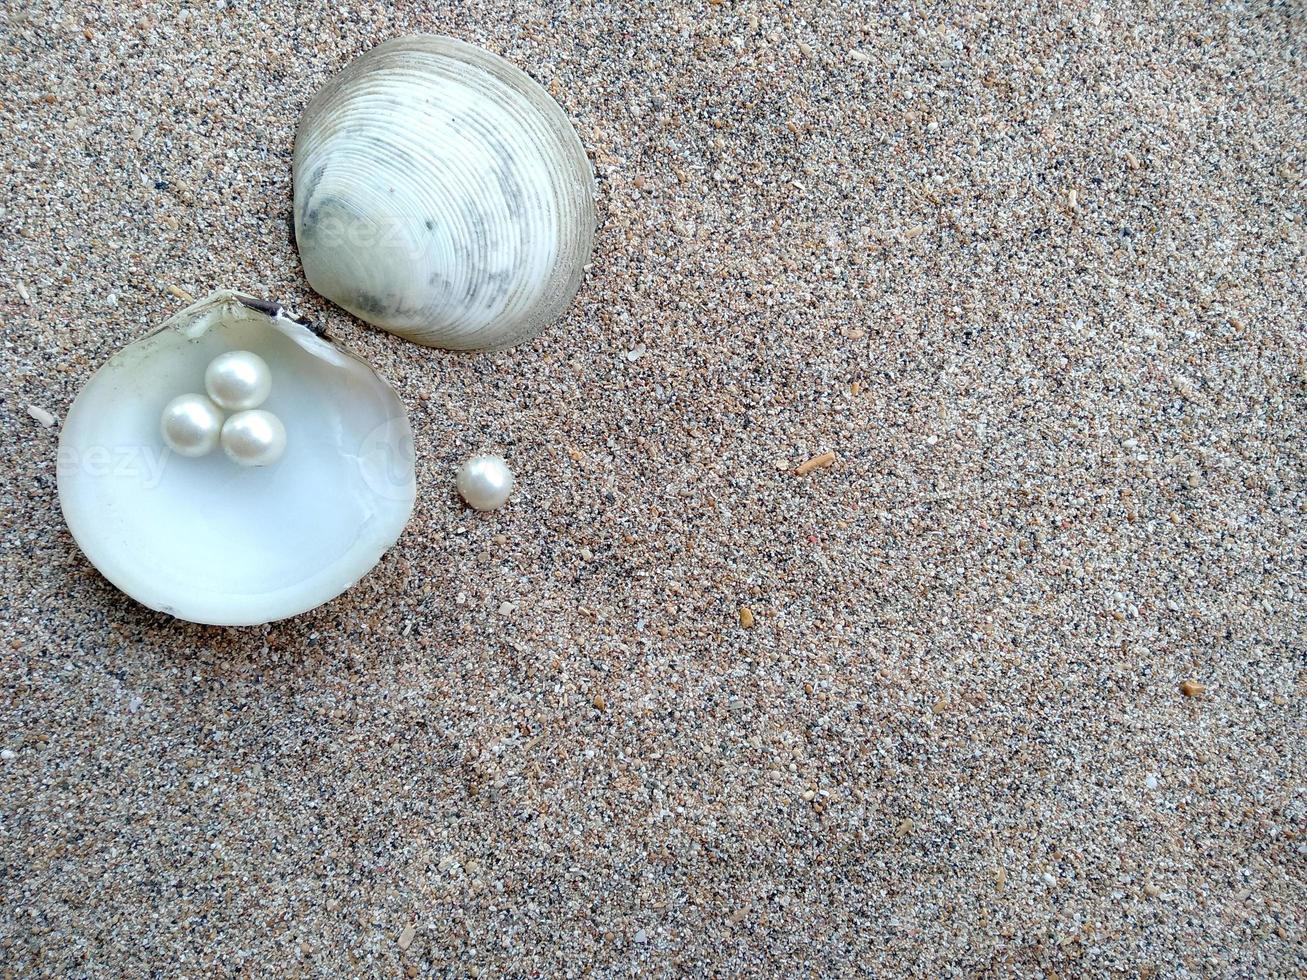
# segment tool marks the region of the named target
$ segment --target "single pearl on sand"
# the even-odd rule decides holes
[[[287,445],[286,429],[280,419],[271,412],[257,409],[235,413],[222,425],[221,442],[226,455],[233,461],[243,466],[265,466],[275,462],[283,455]]]
[[[160,422],[160,431],[165,444],[176,453],[189,457],[198,457],[208,454],[217,446],[223,425],[223,413],[205,394],[187,393],[172,399],[163,409]]]
[[[267,363],[258,355],[249,351],[231,351],[214,358],[207,368],[205,374],[205,385],[210,397],[219,406],[230,411],[242,411],[256,408],[266,400],[271,390],[271,374]]]
[[[515,482],[513,475],[504,459],[494,455],[480,455],[470,459],[461,466],[457,474],[457,487],[460,494],[468,505],[479,511],[492,511],[502,506],[512,491]]]

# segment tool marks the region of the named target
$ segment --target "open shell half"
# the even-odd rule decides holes
[[[293,165],[295,233],[306,276],[316,291],[368,322],[420,344],[464,351],[502,348],[530,338],[564,311],[577,292],[591,253],[595,222],[593,173],[582,144],[563,110],[534,80],[497,55],[449,37],[420,34],[388,41],[359,56],[323,87],[306,108],[297,131]]]
[[[400,535],[415,502],[413,440],[407,416],[395,392],[367,365],[274,304],[219,290],[168,319],[160,329],[118,351],[87,383],[68,412],[59,443],[58,489],[63,512],[77,545],[109,581],[144,605],[186,620],[213,625],[255,625],[302,613],[338,595],[369,571]],[[166,449],[159,431],[160,412],[175,395],[203,389],[204,370],[214,357],[231,350],[254,351],[266,361],[275,380],[265,406],[283,421],[289,442],[282,458],[269,467],[237,467],[220,452],[189,459]]]

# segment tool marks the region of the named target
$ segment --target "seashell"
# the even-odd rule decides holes
[[[408,418],[394,390],[367,365],[276,305],[224,290],[213,293],[165,321],[162,327],[119,351],[88,381],[69,409],[59,440],[58,491],[65,519],[81,551],[110,582],[146,606],[186,620],[213,625],[253,625],[302,613],[340,594],[370,570],[402,532],[415,502],[413,439]],[[288,434],[283,456],[269,466],[237,466],[220,450],[192,458],[168,450],[159,429],[161,412],[177,395],[203,390],[206,366],[228,351],[250,351],[265,361],[273,383],[260,409],[275,413]]]
[[[353,60],[312,99],[298,125],[293,163],[295,234],[306,276],[316,291],[364,320],[420,344],[460,350],[499,349],[531,338],[566,309],[575,295],[591,253],[595,223],[593,171],[580,140],[562,109],[535,81],[499,56],[446,36],[418,35],[387,41]]]

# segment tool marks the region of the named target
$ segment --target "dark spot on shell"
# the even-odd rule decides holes
[[[486,279],[489,284],[494,287],[486,303],[486,309],[494,307],[508,291],[508,285],[511,279],[511,273],[507,271],[488,273]]]
[[[315,324],[306,317],[293,315],[284,309],[283,305],[275,301],[246,296],[242,294],[235,294],[235,298],[243,305],[271,317],[285,319],[305,327],[318,336],[324,339],[330,339],[324,327]]]
[[[236,294],[236,298],[240,303],[248,308],[261,312],[269,316],[275,317],[281,315],[282,307],[280,303],[268,300]]]
[[[368,292],[359,292],[356,297],[354,304],[355,308],[364,313],[376,316],[386,313],[388,309],[387,305],[378,297]]]
[[[443,303],[453,292],[452,282],[439,272],[433,272],[428,279],[428,284],[431,288],[432,293]]]
[[[433,219],[427,219],[425,222],[425,226],[427,230],[431,231],[435,229],[435,223]]]
[[[325,173],[326,164],[324,163],[316,167],[306,180],[303,192],[302,199],[306,208],[310,207],[319,185]],[[314,208],[310,208],[310,220],[317,220],[311,216]]]

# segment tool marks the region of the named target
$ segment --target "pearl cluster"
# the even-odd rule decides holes
[[[258,407],[268,398],[272,383],[270,368],[262,358],[250,351],[231,351],[215,357],[204,372],[206,394],[190,393],[181,395],[169,402],[162,412],[160,426],[162,438],[169,448],[183,456],[198,457],[211,453],[220,443],[227,457],[241,466],[263,466],[276,462],[284,453],[287,441],[285,427],[276,415]]]

